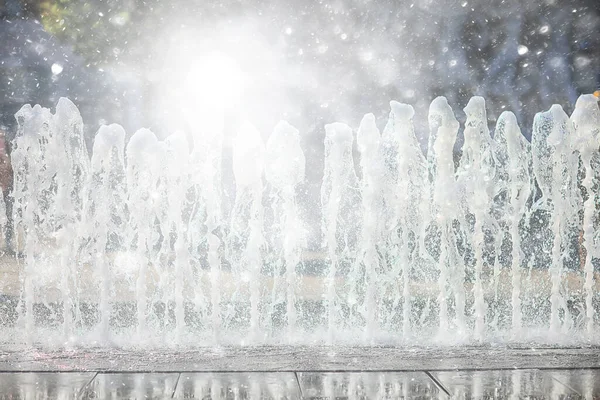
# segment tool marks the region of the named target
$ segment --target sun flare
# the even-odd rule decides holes
[[[212,52],[203,57],[198,58],[191,63],[185,80],[186,90],[190,97],[189,99],[192,104],[197,105],[213,104],[222,107],[231,102],[237,101],[243,92],[245,81],[244,74],[235,59],[223,53],[217,52]]]

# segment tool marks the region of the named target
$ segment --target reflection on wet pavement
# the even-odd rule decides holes
[[[282,400],[309,399],[313,400],[392,399],[543,399],[594,399],[600,397],[600,369],[570,370],[529,370],[452,371],[370,372],[183,372],[129,373],[87,372],[44,372],[40,373],[22,372],[0,372],[0,399],[160,399],[169,398],[215,400],[271,399]]]
[[[433,372],[432,374],[451,394],[454,399],[516,399],[525,396],[529,398],[542,399],[578,399],[582,396],[571,388],[555,379],[554,371],[538,370],[504,370],[500,371],[453,371]]]
[[[390,372],[380,373],[376,372],[364,373],[323,373],[310,372],[306,373],[298,373],[301,389],[305,399],[395,399],[418,398],[444,399],[448,398],[424,372]]]
[[[182,373],[174,397],[184,399],[188,398],[205,399],[281,399],[292,400],[301,398],[296,376],[292,371],[288,373]]]
[[[549,371],[554,379],[577,392],[579,394],[586,399],[600,399],[600,370],[596,369],[594,370],[559,370]]]
[[[69,399],[76,398],[80,395],[82,388],[92,381],[96,373],[91,372],[89,373],[0,373],[0,399]]]
[[[94,380],[86,387],[83,393],[83,398],[113,399],[133,398],[137,399],[152,398],[171,398],[176,386],[178,378],[180,374],[176,373],[115,373],[113,374],[98,374]]]

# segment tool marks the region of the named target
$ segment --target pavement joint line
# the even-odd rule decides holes
[[[171,394],[170,398],[175,398],[176,390],[177,392],[177,387],[179,383],[182,373],[183,372],[179,372],[178,376],[173,389],[172,396]]]
[[[566,383],[554,376],[550,377],[555,381],[564,386],[568,388],[579,395],[580,396],[584,397],[584,394],[580,392],[570,385]]]
[[[298,389],[300,393],[300,397],[303,398],[304,398],[304,396],[301,384],[300,383],[298,375],[298,371],[295,371],[293,372],[296,379],[296,382],[298,386]]]
[[[91,384],[98,375],[98,372],[95,372],[91,379],[81,388],[77,396],[78,399],[82,397],[84,393],[86,388],[91,385]]]
[[[433,376],[430,371],[423,371],[434,383],[437,387],[445,393],[449,398],[453,398],[451,394],[437,378]]]

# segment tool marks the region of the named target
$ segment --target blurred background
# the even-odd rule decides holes
[[[579,93],[596,91],[600,75],[600,2],[593,0],[427,0],[374,2],[367,0],[300,2],[296,0],[273,1],[113,0],[0,0],[0,91],[1,123],[10,129],[14,126],[13,115],[23,103],[38,103],[51,108],[60,96],[68,96],[80,107],[91,137],[103,122],[119,122],[129,131],[148,126],[160,137],[187,126],[175,97],[185,102],[186,77],[195,63],[216,50],[231,59],[244,77],[242,92],[228,111],[232,120],[247,118],[267,136],[277,121],[284,118],[299,128],[305,137],[321,142],[324,122],[342,121],[356,127],[364,114],[372,111],[384,125],[390,99],[413,104],[417,111],[418,134],[426,137],[427,106],[435,96],[445,95],[460,117],[470,95],[483,95],[487,100],[491,123],[505,108],[515,112],[527,134],[534,114],[557,102],[569,109]]]
[[[529,137],[534,114],[558,102],[570,113],[578,94],[595,92],[600,82],[600,2],[596,0],[386,0],[276,1],[242,0],[203,1],[183,0],[0,0],[0,127],[11,141],[15,131],[14,113],[25,103],[36,103],[53,108],[60,96],[67,96],[78,105],[84,119],[89,148],[101,123],[121,123],[130,135],[140,127],[150,128],[160,139],[179,129],[190,131],[203,122],[194,120],[194,107],[221,95],[226,107],[226,146],[241,120],[247,119],[255,125],[266,139],[279,119],[285,119],[300,130],[307,161],[306,198],[318,209],[318,191],[322,180],[324,124],[341,120],[356,129],[364,113],[373,112],[381,129],[386,124],[390,99],[414,105],[416,132],[423,146],[427,138],[427,110],[432,99],[440,95],[446,96],[461,121],[465,119],[462,109],[473,94],[486,97],[491,129],[502,110],[515,111],[525,135]],[[460,152],[460,137],[455,150]]]

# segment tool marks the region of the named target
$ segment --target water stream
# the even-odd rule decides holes
[[[228,201],[223,179],[223,113],[213,112],[193,137],[178,131],[162,141],[146,128],[135,132],[130,139],[119,125],[102,126],[96,135],[91,155],[85,147],[82,119],[74,103],[61,98],[55,111],[27,104],[16,115],[19,128],[10,154],[15,177],[9,206],[0,201],[0,223],[15,256],[3,255],[0,294],[15,299],[14,318],[0,317],[3,341],[14,343],[66,343],[178,345],[289,343],[369,344],[535,342],[554,343],[598,343],[598,198],[600,166],[600,113],[596,96],[582,95],[570,117],[557,105],[535,116],[531,143],[522,135],[514,114],[505,111],[490,128],[483,98],[474,96],[465,108],[466,121],[463,129],[445,98],[435,98],[429,110],[430,135],[426,154],[421,151],[414,129],[412,106],[391,101],[391,112],[382,132],[373,114],[366,114],[356,131],[343,122],[324,126],[324,166],[306,165],[299,130],[281,121],[269,136],[245,122],[232,142],[234,197]],[[306,169],[323,167],[319,209],[308,208],[309,196],[302,189]],[[321,215],[321,248],[308,249],[306,211]],[[456,153],[455,145],[460,130],[465,134],[460,153]],[[305,267],[308,261],[321,266],[312,272]]]

